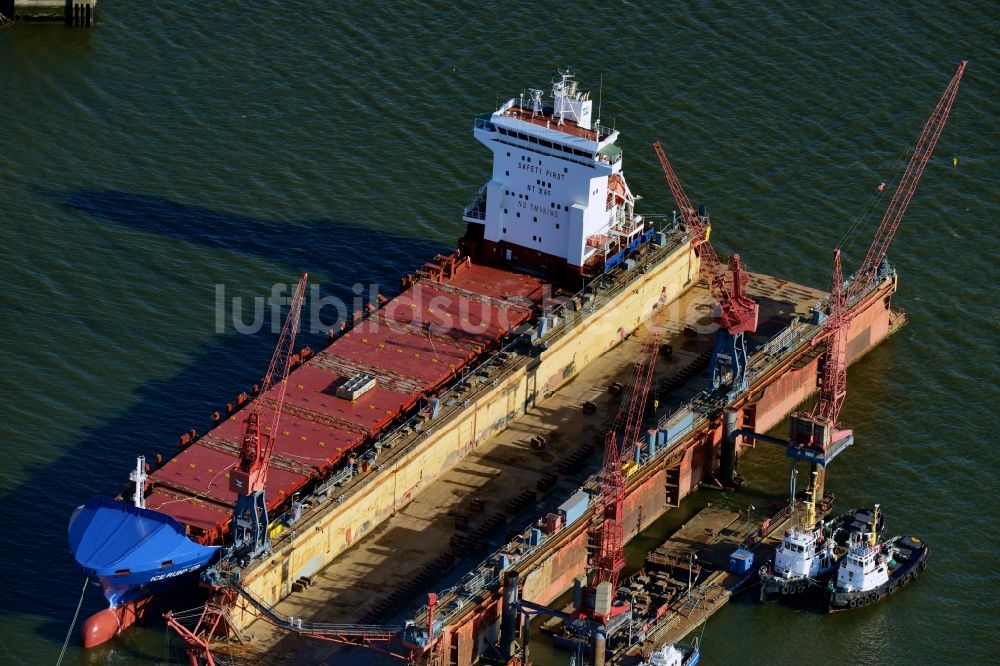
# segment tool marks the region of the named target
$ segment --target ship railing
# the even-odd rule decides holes
[[[467,207],[466,207],[463,213],[463,217],[471,219],[484,220],[486,219],[485,209],[479,205],[473,204]]]
[[[467,218],[485,220],[486,215],[487,185],[483,185],[478,191],[475,200],[463,209],[463,216]]]
[[[492,132],[496,131],[496,127],[491,121],[492,113],[482,113],[476,115],[474,121],[474,129],[479,129]]]
[[[607,138],[613,134],[617,129],[596,123],[592,125],[592,129],[597,135],[597,140],[601,141]]]

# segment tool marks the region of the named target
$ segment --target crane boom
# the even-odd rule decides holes
[[[268,550],[271,545],[267,533],[268,523],[267,508],[264,494],[268,467],[283,410],[288,376],[292,369],[295,340],[299,327],[308,274],[303,274],[291,298],[289,313],[285,320],[278,341],[262,383],[261,395],[276,386],[277,392],[270,428],[264,432],[261,428],[261,414],[257,399],[249,406],[237,468],[230,473],[230,490],[236,493],[236,502],[233,513],[231,528],[233,540],[229,548],[229,558],[246,563]]]
[[[852,303],[872,286],[893,238],[946,123],[958,91],[959,84],[968,62],[963,60],[922,129],[918,142],[881,222],[880,226],[860,268],[848,290],[848,302]]]
[[[746,387],[746,346],[743,333],[755,333],[758,323],[759,305],[745,294],[745,288],[750,276],[744,272],[738,253],[732,255],[729,271],[720,260],[710,241],[710,227],[707,214],[695,209],[688,198],[675,172],[659,142],[654,142],[653,147],[659,160],[669,187],[679,208],[682,219],[692,238],[691,243],[701,260],[701,266],[705,269],[710,289],[719,309],[719,322],[725,334],[720,334],[712,363],[713,382],[717,386],[724,383],[718,359],[726,356],[731,367],[731,378],[728,383],[738,390]]]
[[[851,308],[875,283],[891,242],[944,127],[957,94],[958,85],[968,62],[963,60],[924,126],[910,160],[858,272],[849,284],[845,285],[841,267],[841,252],[839,248],[835,251],[829,314],[820,333],[815,336],[813,342],[828,341],[819,373],[819,399],[813,413],[799,412],[792,415],[789,454],[793,459],[806,459],[818,466],[824,466],[854,441],[850,430],[838,428],[840,412],[847,390],[847,339],[853,316]],[[818,473],[818,484],[823,484],[823,473]]]
[[[303,273],[290,300],[290,309],[282,328],[276,348],[263,381],[264,391],[272,386],[277,372],[278,382],[278,393],[272,421],[263,455],[265,466],[270,457],[276,437],[283,409],[287,387],[287,379],[292,369],[296,337],[300,326],[302,309],[305,297],[308,274]]]

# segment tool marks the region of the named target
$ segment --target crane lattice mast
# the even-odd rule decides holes
[[[722,330],[718,336],[716,349],[712,359],[712,373],[714,387],[729,384],[735,392],[746,388],[746,362],[747,354],[744,334],[756,332],[760,306],[745,294],[745,288],[750,276],[744,271],[738,253],[731,256],[729,269],[723,264],[711,243],[709,218],[704,209],[695,209],[688,198],[676,174],[660,144],[656,142],[653,146],[661,165],[669,187],[680,210],[681,217],[690,235],[693,249],[698,253],[711,291],[719,310],[719,320]]]
[[[925,124],[906,169],[895,191],[877,232],[858,271],[848,287],[848,303],[853,305],[859,297],[874,285],[889,247],[946,123],[957,94],[959,84],[968,62],[963,60]]]
[[[303,274],[291,298],[290,309],[282,328],[277,345],[261,385],[261,396],[273,387],[277,390],[269,429],[261,430],[260,397],[249,406],[237,468],[230,473],[230,490],[237,494],[231,527],[233,541],[229,549],[229,559],[248,562],[270,549],[267,509],[264,493],[268,466],[277,435],[284,404],[288,376],[292,368],[296,335],[299,328],[308,275]]]
[[[813,412],[797,412],[792,415],[789,455],[793,460],[806,459],[813,463],[815,484],[812,490],[813,497],[822,492],[825,465],[854,441],[852,430],[838,428],[840,411],[847,391],[847,340],[853,316],[852,308],[874,287],[887,277],[886,254],[940,136],[952,108],[967,61],[962,61],[924,126],[912,155],[859,270],[846,285],[841,270],[841,249],[835,251],[829,314],[823,325],[823,331],[813,338],[813,343],[828,342],[819,371],[819,399]]]
[[[622,403],[613,428],[605,436],[605,448],[598,507],[594,528],[598,549],[591,562],[593,586],[609,582],[612,593],[616,590],[620,574],[625,564],[623,510],[625,490],[625,479],[623,464],[632,448],[639,440],[664,328],[661,321],[666,308],[660,307],[649,320],[649,332],[645,340],[638,362],[634,366],[629,393]]]

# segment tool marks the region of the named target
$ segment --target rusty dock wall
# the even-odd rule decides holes
[[[695,422],[691,430],[653,463],[642,468],[628,481],[624,508],[625,538],[629,540],[675,506],[717,469],[723,433],[722,412],[718,411]],[[749,390],[727,407],[738,410],[740,425],[763,432],[775,425],[816,391],[821,346],[810,343],[819,328],[802,322],[788,327],[751,361]],[[585,573],[588,553],[589,527],[593,519],[591,507],[583,517],[549,538],[544,544],[513,565],[523,582],[522,598],[547,605],[573,586],[574,578]],[[496,588],[485,594],[479,602],[467,605],[451,617],[426,650],[448,656],[446,663],[452,666],[469,666],[491,652],[490,647],[497,639],[501,609],[500,588]],[[854,362],[902,325],[903,315],[889,306],[896,282],[890,277],[856,304],[848,338],[848,361]]]

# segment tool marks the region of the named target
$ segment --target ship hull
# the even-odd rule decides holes
[[[854,591],[848,591],[829,589],[827,593],[828,612],[833,613],[868,606],[896,593],[902,587],[916,579],[926,567],[929,551],[927,545],[919,537],[903,536],[890,540],[889,544],[904,544],[910,554],[904,562],[899,562],[887,581],[874,589]]]
[[[156,605],[157,600],[154,596],[150,595],[117,606],[104,609],[88,617],[81,626],[81,643],[84,648],[93,648],[110,640],[132,626],[146,615],[149,609]]]
[[[134,605],[141,600],[181,585],[189,585],[195,582],[199,573],[216,559],[220,548],[202,546],[187,538],[184,527],[168,516],[159,512],[136,507],[120,501],[96,496],[74,511],[68,529],[70,550],[86,575],[101,588],[112,609]]]

